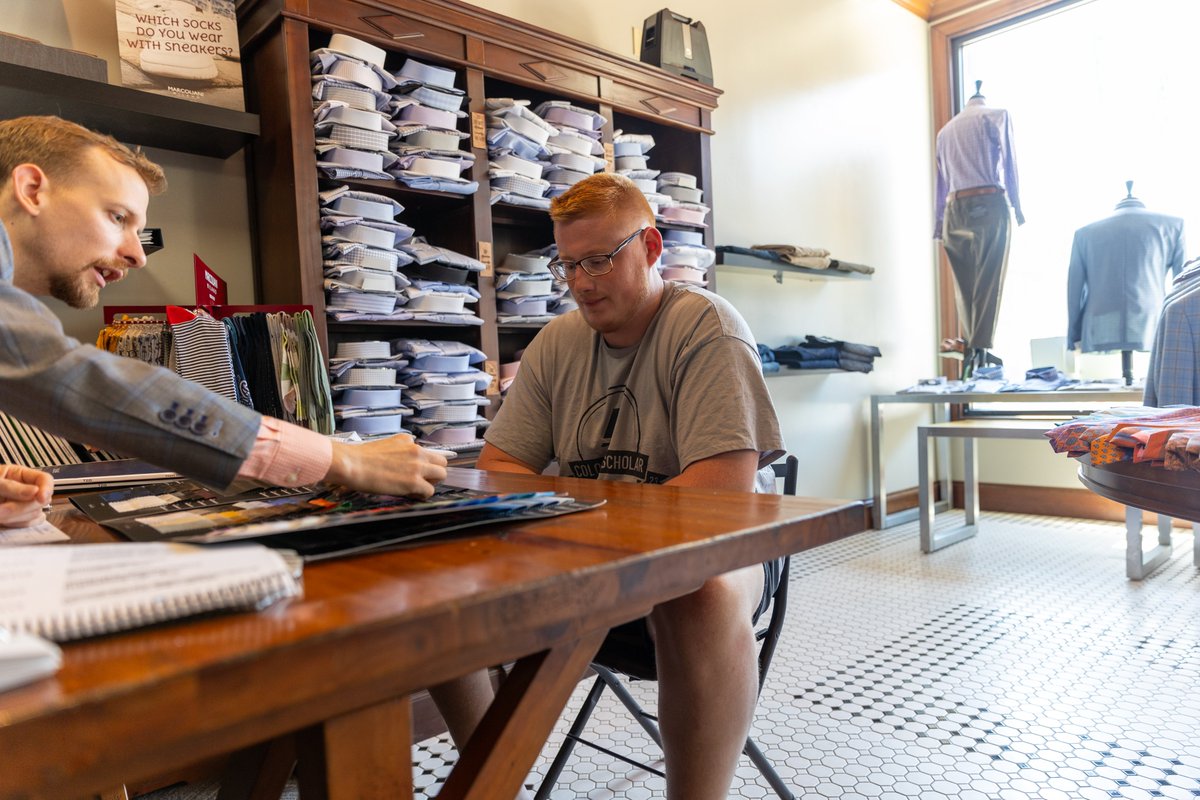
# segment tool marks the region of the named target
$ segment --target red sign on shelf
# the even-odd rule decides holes
[[[196,305],[215,305],[227,303],[227,284],[200,259],[198,255],[194,254],[195,293],[196,293]]]

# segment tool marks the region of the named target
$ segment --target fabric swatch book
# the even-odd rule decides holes
[[[136,459],[115,459],[117,460],[87,462],[76,464],[67,464],[43,467],[54,479],[55,488],[59,490],[91,488],[96,489],[127,485],[138,485],[150,482],[179,478],[179,474]]]
[[[16,634],[29,634],[60,642],[129,629],[204,613],[227,610],[257,610],[284,599],[302,595],[299,558],[293,554],[254,545],[214,549],[171,543],[107,543],[64,546],[34,546],[5,548],[0,563],[0,628]]]
[[[174,541],[216,545],[249,541],[297,552],[308,562],[393,547],[482,525],[543,518],[592,509],[604,502],[584,502],[553,492],[493,494],[443,485],[430,500],[415,500],[327,487],[260,488],[224,495],[192,481],[184,480],[72,496],[71,501],[93,520],[136,542]]]

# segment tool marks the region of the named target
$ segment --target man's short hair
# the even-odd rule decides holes
[[[98,148],[118,162],[134,169],[145,183],[150,194],[155,196],[166,189],[166,179],[162,168],[140,151],[131,149],[110,136],[98,133],[72,122],[53,116],[27,116],[0,121],[0,175],[8,177],[17,166],[28,163],[35,164],[51,177],[69,176],[83,165],[82,158],[89,148]]]
[[[565,192],[552,200],[549,213],[553,223],[567,222],[586,217],[604,216],[612,218],[631,212],[642,217],[642,221],[649,225],[654,225],[654,214],[645,196],[633,181],[626,177],[615,173],[597,173],[576,183]]]

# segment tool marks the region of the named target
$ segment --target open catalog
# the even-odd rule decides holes
[[[192,481],[184,480],[77,495],[70,499],[88,517],[133,541],[169,541],[214,544],[256,542],[271,547],[296,551],[308,562],[392,547],[477,526],[549,517],[596,508],[604,501],[585,502],[554,492],[490,494],[474,490],[443,486],[428,500],[414,500],[322,486],[291,488],[257,488],[225,495]]]

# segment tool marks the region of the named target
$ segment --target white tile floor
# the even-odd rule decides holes
[[[1172,561],[1141,584],[1124,579],[1124,539],[1121,525],[1042,517],[984,514],[981,535],[929,556],[918,553],[915,523],[884,532],[870,532],[794,557],[787,623],[756,717],[755,738],[800,798],[1001,798],[1005,799],[1200,797],[1200,580],[1191,562],[1191,534],[1180,532]],[[651,798],[664,796],[662,779],[629,773],[619,761],[579,748],[552,798]],[[589,732],[613,746],[655,750],[614,699],[605,699],[593,718]],[[416,774],[428,797],[435,797],[437,752],[450,749],[444,742],[423,744]],[[775,796],[747,760],[736,778],[731,797],[762,798]],[[654,686],[641,684],[634,691],[652,703]],[[544,754],[528,784],[535,785],[549,758]],[[572,714],[587,688],[581,685],[572,701]],[[551,754],[560,740],[565,721],[546,751]],[[953,512],[941,524],[955,524]]]
[[[882,532],[868,532],[794,557],[787,624],[757,713],[754,736],[799,798],[1030,799],[1200,797],[1200,577],[1191,562],[1191,533],[1178,532],[1173,560],[1140,584],[1124,579],[1124,534],[1119,524],[990,513],[977,537],[926,557],[918,551],[915,523]],[[664,796],[661,778],[632,772],[611,757],[578,748],[552,798],[655,798]],[[642,749],[658,756],[640,729],[609,696],[599,706],[588,732],[618,749]],[[419,745],[414,775],[420,798],[433,798],[454,754],[446,739]],[[731,798],[775,797],[747,760],[736,777]],[[535,787],[567,724],[564,719],[527,783]],[[653,684],[637,684],[634,693],[653,706]],[[568,711],[572,717],[588,687],[581,683]],[[939,523],[952,525],[960,515],[949,512]],[[197,796],[160,793],[162,800]]]

